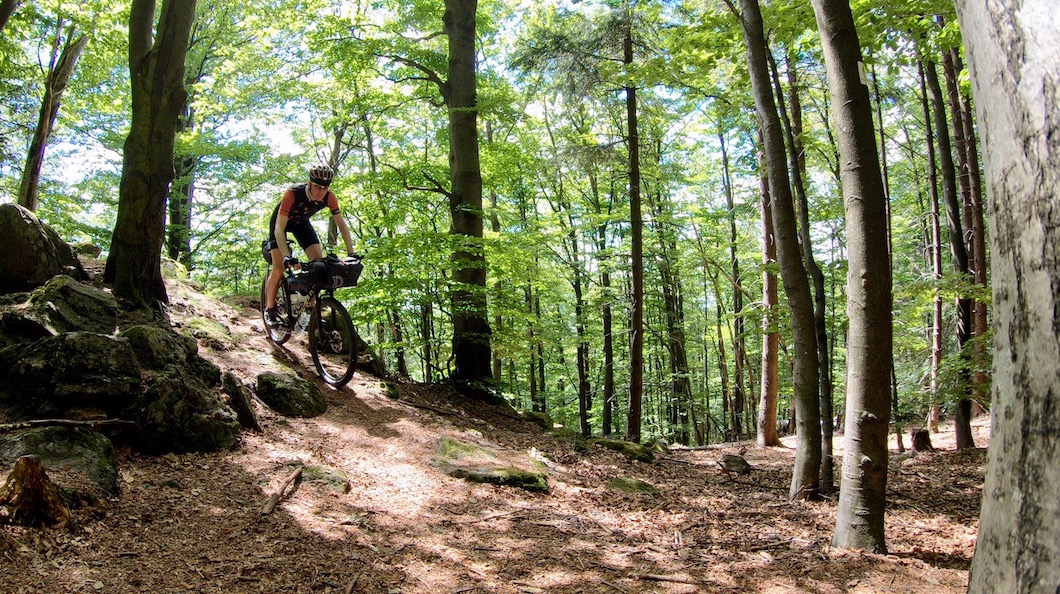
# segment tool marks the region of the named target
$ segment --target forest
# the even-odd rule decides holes
[[[846,464],[863,465],[858,492],[844,489],[839,508],[882,519],[888,444],[903,452],[915,430],[938,431],[940,418],[954,422],[957,449],[975,448],[970,420],[992,406],[996,335],[992,245],[1015,240],[990,236],[989,185],[966,22],[951,1],[656,0],[375,2],[325,0],[60,2],[3,0],[0,14],[0,200],[22,204],[71,243],[100,248],[115,295],[126,305],[166,308],[161,261],[176,263],[211,296],[258,296],[266,269],[259,250],[280,194],[317,162],[338,172],[333,186],[366,268],[359,287],[346,297],[358,328],[391,373],[420,383],[455,381],[588,435],[696,446],[747,440],[775,446],[783,434],[799,437],[789,498],[810,498],[839,490],[832,441],[848,436]],[[837,529],[836,543],[885,552],[881,521]],[[1044,75],[1057,78],[1056,46],[1043,43]],[[335,250],[336,232],[321,217],[319,232]],[[1014,16],[998,25],[1052,27]],[[964,0],[957,7],[983,17],[981,3]]]

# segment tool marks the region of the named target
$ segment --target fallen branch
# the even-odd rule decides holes
[[[694,580],[690,578],[679,576],[633,573],[630,577],[637,579],[652,581],[666,582],[686,584],[697,585],[701,583],[697,580]]]
[[[271,513],[283,495],[284,492],[290,484],[300,478],[303,470],[302,465],[295,469],[284,481],[276,492],[271,495],[261,510],[261,514],[263,515]]]
[[[4,433],[26,429],[42,427],[85,427],[95,429],[114,427],[131,427],[137,424],[133,421],[117,419],[84,420],[62,419],[37,419],[12,423],[0,424],[0,433]]]

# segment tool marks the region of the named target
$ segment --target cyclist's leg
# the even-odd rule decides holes
[[[281,251],[277,248],[271,249],[272,266],[268,277],[266,301],[266,309],[270,309],[276,307],[276,298],[279,285],[283,277],[283,259]]]
[[[308,246],[305,249],[306,256],[308,260],[317,260],[323,258],[323,254],[322,247],[320,243],[315,243]]]
[[[319,237],[315,230],[308,219],[293,225],[289,224],[287,230],[293,234],[305,253],[307,260],[321,259],[323,255]]]

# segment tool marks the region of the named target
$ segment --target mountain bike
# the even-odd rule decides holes
[[[340,259],[330,253],[326,258],[301,265],[301,272],[288,267],[278,288],[276,301],[281,324],[269,327],[265,313],[268,276],[267,271],[261,287],[261,316],[269,341],[278,346],[284,344],[293,334],[307,332],[309,349],[316,371],[327,384],[339,388],[348,383],[356,369],[359,354],[357,333],[347,309],[334,294],[336,288],[355,286],[363,268],[360,256]]]

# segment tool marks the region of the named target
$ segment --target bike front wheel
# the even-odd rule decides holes
[[[356,369],[358,356],[357,343],[357,335],[352,321],[348,312],[341,302],[331,296],[319,297],[308,328],[310,353],[316,369],[325,382],[336,388],[344,386],[351,378]]]

